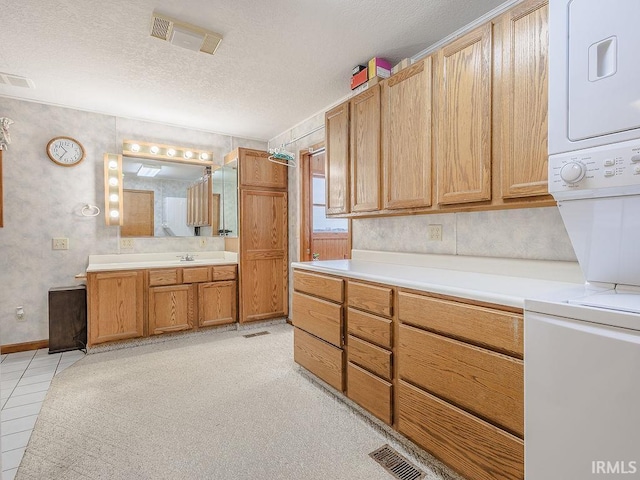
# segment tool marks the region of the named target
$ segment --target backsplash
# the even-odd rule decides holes
[[[73,276],[84,271],[89,254],[179,252],[224,250],[224,238],[208,236],[206,246],[200,247],[198,237],[135,238],[133,248],[119,250],[118,227],[106,227],[103,213],[96,217],[84,217],[79,213],[85,204],[98,205],[103,210],[104,197],[103,180],[103,153],[121,153],[123,139],[161,142],[213,150],[215,163],[222,163],[224,154],[239,146],[266,149],[266,143],[213,133],[105,115],[48,105],[0,97],[0,115],[14,120],[11,130],[12,142],[3,154],[4,228],[0,228],[0,344],[4,345],[48,339],[48,292],[50,288],[78,284]],[[44,152],[48,141],[55,136],[70,136],[81,142],[86,150],[86,159],[75,167],[62,167],[52,163]],[[52,251],[52,237],[69,237],[69,250]],[[14,309],[23,305],[25,312],[24,321],[17,322]]]

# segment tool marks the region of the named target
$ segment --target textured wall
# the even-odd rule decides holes
[[[215,151],[214,161],[221,163],[223,155],[237,146],[265,148],[267,144],[213,133],[186,129],[160,124],[127,119],[0,97],[0,117],[6,116],[15,121],[11,128],[12,143],[4,153],[3,168],[4,203],[4,228],[0,228],[0,344],[8,344],[48,339],[48,288],[77,284],[73,276],[85,270],[89,254],[117,253],[119,249],[118,227],[106,227],[103,215],[93,218],[80,216],[81,207],[87,203],[103,206],[103,153],[120,153],[124,138],[186,145]],[[209,238],[206,247],[199,247],[197,238],[163,238],[134,239],[134,248],[125,253],[215,250],[224,250],[224,240],[217,237]],[[61,135],[74,137],[84,145],[87,155],[81,164],[70,168],[60,167],[50,162],[44,150],[50,138]],[[52,251],[51,237],[69,237],[70,249],[66,251]],[[25,306],[25,322],[15,320],[16,306]]]

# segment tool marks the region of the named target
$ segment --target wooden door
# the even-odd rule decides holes
[[[179,331],[190,329],[193,327],[193,314],[194,306],[193,289],[191,284],[177,285],[155,287],[149,288],[149,313],[148,317],[149,331],[149,335],[153,335]]]
[[[350,208],[349,149],[349,102],[346,102],[325,113],[326,159],[326,215],[343,214],[348,213]]]
[[[129,190],[125,189],[123,192],[123,223],[121,227],[121,236],[136,237],[154,236],[154,192],[145,190]]]
[[[314,259],[325,260],[350,258],[350,245],[349,220],[345,218],[332,218],[327,215],[326,194],[326,178],[325,173],[326,163],[325,159],[326,155],[325,150],[321,148],[318,152],[301,155],[302,169],[301,196],[302,200],[301,213],[301,261],[310,261]]]
[[[202,327],[234,323],[237,321],[237,308],[236,281],[222,281],[220,282],[202,283],[198,285],[198,325]]]
[[[426,207],[431,205],[432,163],[431,145],[432,85],[432,58],[428,57],[391,77],[382,87],[382,133],[383,142],[382,157],[384,177],[384,209],[392,209]]]
[[[280,191],[242,190],[240,198],[241,229],[240,244],[240,323],[287,316],[288,311],[287,291],[288,287],[288,243],[287,220],[287,193]]]
[[[89,273],[87,280],[89,307],[89,344],[94,345],[100,343],[139,337],[143,336],[144,332],[143,322],[144,318],[144,271],[118,271],[116,272],[105,272]]]
[[[548,156],[547,137],[548,77],[548,1],[528,0],[515,7],[498,19],[495,32],[498,39],[494,52],[495,62],[501,62],[496,74],[494,101],[496,116],[494,124],[499,135],[494,134],[495,147],[494,152],[498,158],[501,176],[501,190],[503,198],[514,198],[548,194],[547,180]]]
[[[436,136],[435,155],[437,171],[437,196],[439,204],[456,204],[491,200],[491,43],[492,27],[489,23],[469,33],[442,49],[437,53],[436,80]]]
[[[380,145],[380,85],[374,85],[350,101],[350,129],[351,207],[351,212],[367,212],[380,210],[381,204],[381,168]]]
[[[269,154],[263,151],[240,148],[239,149],[240,187],[247,187],[273,188],[282,189],[287,189],[287,166],[276,164],[268,160]]]

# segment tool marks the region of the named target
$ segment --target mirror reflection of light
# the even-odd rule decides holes
[[[109,200],[112,202],[118,202],[119,198],[118,194],[114,194],[116,193],[109,195]]]
[[[110,213],[111,218],[118,218],[119,216],[119,211],[117,210],[111,210]]]
[[[118,165],[117,161],[113,160],[110,160],[108,164],[108,168],[112,170],[116,170],[118,166]]]
[[[109,180],[109,185],[113,186],[117,186],[118,184],[118,179],[115,177],[111,177]]]

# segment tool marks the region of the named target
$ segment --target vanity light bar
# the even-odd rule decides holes
[[[151,159],[160,159],[179,163],[200,164],[211,164],[213,159],[213,152],[194,148],[138,141],[136,140],[124,140],[123,145],[123,155],[126,156]]]
[[[122,225],[123,210],[122,205],[123,188],[122,181],[122,155],[104,153],[104,165],[105,215],[106,226],[117,226]]]

